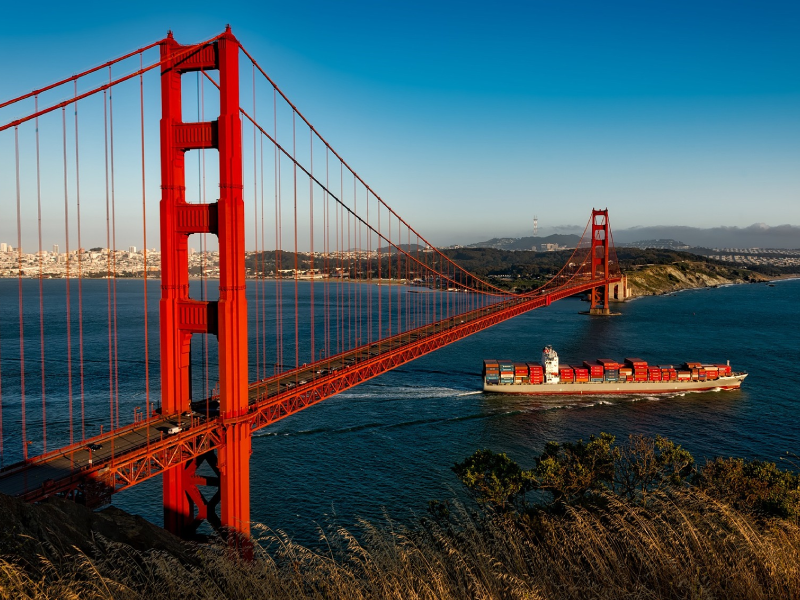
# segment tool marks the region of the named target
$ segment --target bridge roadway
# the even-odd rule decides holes
[[[7,467],[0,471],[0,493],[37,501],[58,493],[68,493],[87,480],[105,480],[112,491],[118,491],[161,472],[166,469],[219,446],[219,440],[214,438],[214,431],[224,424],[219,417],[219,405],[215,398],[192,403],[192,410],[182,415],[160,415],[155,413],[149,418],[55,451]],[[256,412],[272,407],[286,396],[296,397],[301,391],[327,380],[339,379],[366,363],[460,329],[466,330],[458,339],[516,315],[560,299],[617,280],[583,281],[565,289],[539,295],[515,298],[417,328],[251,384],[249,390],[250,412],[243,417],[251,419],[255,428],[275,421],[327,397],[323,396],[282,412],[270,420],[259,423],[253,418]],[[158,468],[127,465],[131,473],[135,468],[141,471],[133,480],[113,481],[120,478],[116,468],[119,463],[133,463],[132,455],[154,456]],[[371,374],[344,385],[336,393],[392,368],[396,365],[374,369]],[[501,318],[467,331],[471,323],[486,320],[494,315]],[[456,340],[452,339],[420,353],[416,357]],[[174,427],[181,427],[181,432],[173,434],[167,432]],[[510,310],[514,313],[507,316],[500,315]]]

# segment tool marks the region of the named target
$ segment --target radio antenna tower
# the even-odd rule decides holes
[[[538,219],[536,215],[535,214],[533,221],[533,235],[534,237],[538,236]]]

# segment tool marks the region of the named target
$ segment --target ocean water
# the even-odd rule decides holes
[[[664,435],[688,448],[698,460],[719,455],[780,460],[789,453],[800,454],[800,280],[777,281],[773,287],[757,284],[687,291],[668,296],[640,298],[620,306],[621,316],[601,318],[577,314],[587,306],[577,299],[567,299],[516,318],[428,355],[255,433],[251,463],[251,518],[305,542],[316,540],[316,527],[332,518],[348,527],[359,517],[381,519],[385,513],[404,521],[424,512],[430,499],[445,499],[460,495],[459,484],[449,467],[482,447],[506,453],[526,467],[549,440],[568,441],[598,433]],[[574,364],[585,359],[639,357],[657,365],[691,360],[720,363],[729,360],[733,368],[750,372],[740,391],[692,393],[667,396],[556,398],[493,395],[480,392],[482,359],[537,360],[545,344],[553,344],[563,363]],[[14,395],[14,365],[18,363],[18,331],[7,325],[0,333],[0,353],[5,453],[7,462],[15,453],[12,431],[20,422]],[[105,372],[92,374],[108,388],[106,282],[85,282],[84,305],[94,307],[98,316],[86,327]],[[154,479],[113,496],[113,503],[161,524],[160,479]],[[31,333],[25,362],[31,386],[29,428],[37,428],[37,387],[38,288],[24,289],[32,300]],[[127,308],[118,312],[120,327],[129,321],[132,332],[143,320],[141,281],[123,281],[117,300]],[[7,324],[17,297],[17,281],[0,281],[0,323]],[[86,397],[100,415],[85,426],[93,432],[109,417],[109,392]],[[121,371],[121,389],[136,400],[124,399],[123,415],[131,402],[143,402],[140,378]],[[150,300],[150,364],[157,379],[157,294]],[[133,373],[143,365],[143,344],[132,343],[118,354]],[[52,386],[48,375],[48,426],[66,400]],[[63,384],[63,369],[46,361],[46,368]],[[48,282],[54,295],[63,295],[63,282]],[[63,352],[51,357],[47,360],[63,360]]]

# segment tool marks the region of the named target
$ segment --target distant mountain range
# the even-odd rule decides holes
[[[771,226],[761,223],[742,228],[736,227],[716,227],[707,229],[684,226],[637,227],[613,232],[614,241],[618,244],[631,243],[647,240],[679,240],[690,247],[721,248],[765,248],[800,249],[800,227],[789,225]]]
[[[684,250],[691,247],[710,248],[753,248],[800,249],[800,227],[789,225],[771,226],[762,223],[743,228],[731,227],[700,228],[685,226],[667,226],[639,227],[612,231],[615,244],[622,246],[645,247]],[[535,246],[538,251],[544,250],[543,244],[558,244],[558,246],[575,247],[580,239],[580,235],[568,234],[555,234],[544,237],[494,238],[481,242],[461,245],[468,248],[493,248],[507,250],[530,250]]]
[[[678,241],[671,239],[653,239],[651,240],[641,240],[634,242],[615,242],[616,245],[620,247],[630,247],[644,249],[659,249],[684,251],[688,250],[692,247],[682,241]]]
[[[580,240],[580,236],[572,234],[554,234],[544,237],[536,237],[532,236],[519,238],[494,238],[486,241],[460,246],[468,248],[491,248],[505,250],[530,250],[543,251],[548,249],[546,245],[556,245],[559,247],[574,248]]]
[[[426,248],[426,246],[417,244],[399,244],[399,248],[403,251],[410,253],[410,254],[419,251],[424,251]],[[396,252],[395,246],[385,246],[377,249],[377,252],[384,254],[392,254]]]

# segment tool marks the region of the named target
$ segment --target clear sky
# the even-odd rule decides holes
[[[45,2],[7,2],[3,11],[3,59],[0,63],[0,101],[162,38],[170,28],[181,43],[197,42],[221,31],[226,23],[310,120],[377,192],[435,244],[467,243],[497,236],[531,234],[534,213],[542,228],[584,224],[592,207],[610,208],[615,229],[649,225],[746,226],[756,222],[800,224],[800,1],[672,1],[444,2],[408,0],[401,2],[161,2]]]

